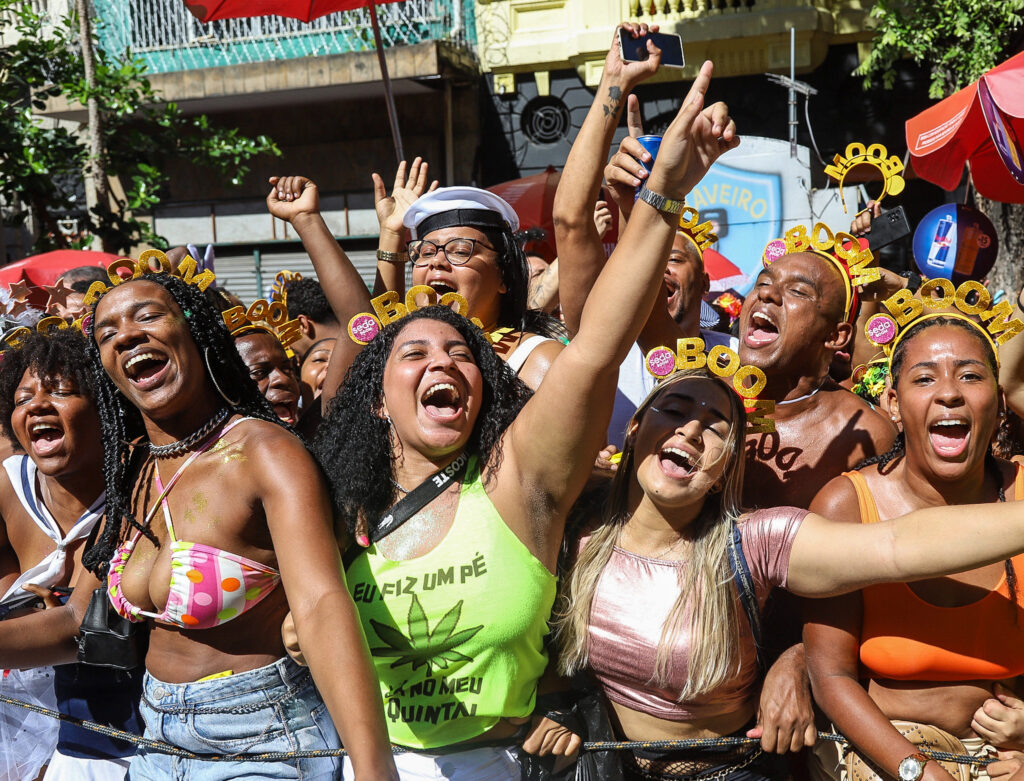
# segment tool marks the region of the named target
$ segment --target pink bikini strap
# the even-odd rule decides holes
[[[159,508],[163,505],[167,528],[172,542],[176,541],[166,497],[186,469],[201,455],[220,440],[233,428],[238,424],[252,418],[242,417],[226,425],[218,432],[213,432],[208,439],[183,462],[171,478],[165,487],[160,479],[158,464],[154,464],[154,481],[159,494],[151,509],[145,519],[145,526],[148,527]]]

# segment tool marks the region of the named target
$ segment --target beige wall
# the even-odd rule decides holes
[[[715,61],[717,76],[737,76],[788,70],[790,59],[789,28],[796,29],[796,63],[798,72],[811,71],[823,61],[829,44],[870,39],[865,27],[870,0],[478,0],[476,9],[480,59],[484,69],[490,71],[499,87],[508,74],[543,71],[574,66],[590,87],[597,84],[616,25],[623,20],[661,25],[661,31],[682,35],[687,66],[684,70],[662,69],[659,80],[692,79],[704,58]]]

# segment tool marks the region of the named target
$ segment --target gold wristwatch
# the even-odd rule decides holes
[[[674,200],[662,195],[655,193],[647,188],[645,183],[641,188],[639,195],[639,199],[647,203],[656,209],[662,212],[675,215],[679,215],[685,206],[685,200]]]

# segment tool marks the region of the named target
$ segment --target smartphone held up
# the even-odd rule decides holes
[[[662,53],[660,66],[683,68],[685,63],[683,52],[681,35],[656,32],[650,32],[634,39],[628,30],[620,27],[618,35],[621,57],[626,62],[643,62],[650,56],[646,46],[649,39]]]

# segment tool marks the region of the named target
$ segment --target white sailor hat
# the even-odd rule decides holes
[[[496,229],[514,232],[520,227],[517,214],[505,200],[490,191],[468,186],[458,186],[437,189],[420,197],[410,208],[404,218],[404,225],[410,229],[414,239],[438,229],[455,226],[462,226],[483,229]]]

